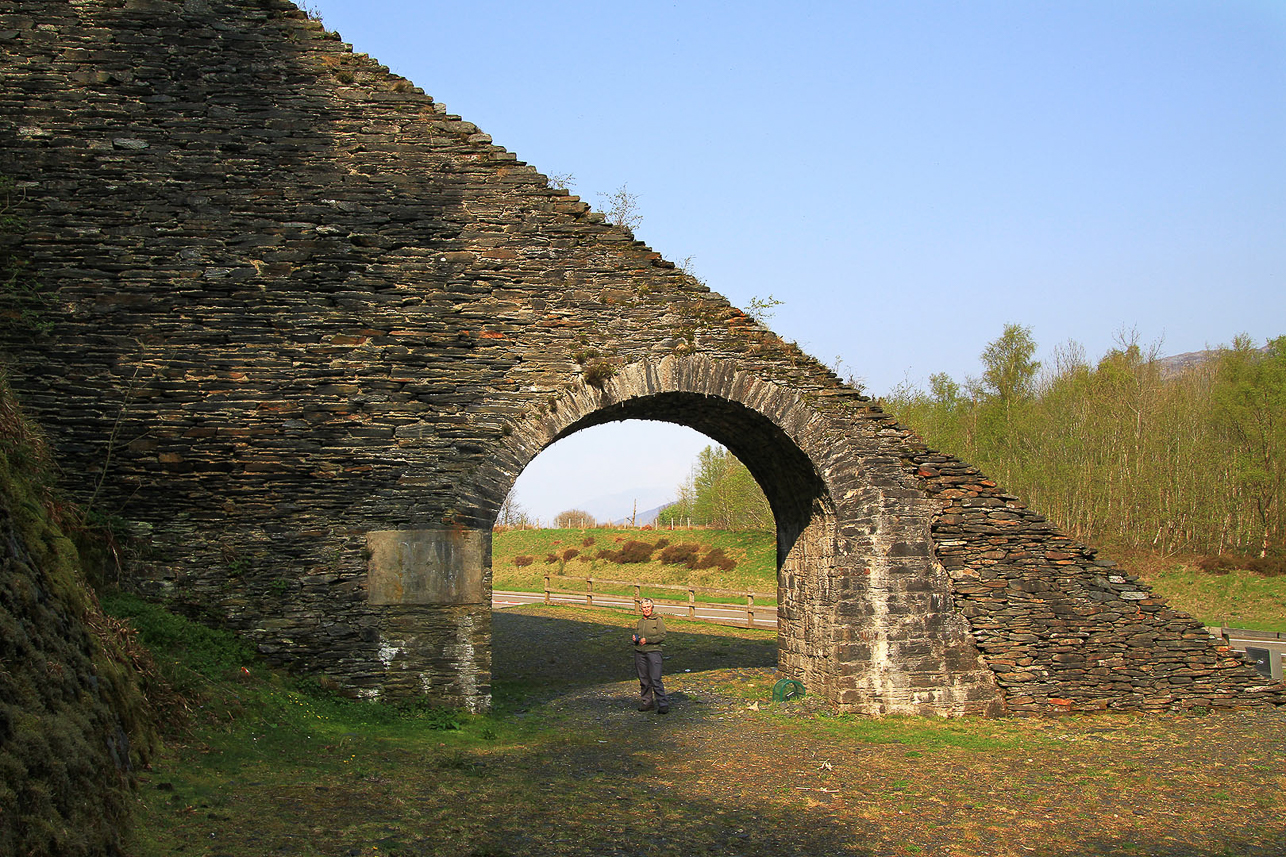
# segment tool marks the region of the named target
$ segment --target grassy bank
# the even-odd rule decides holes
[[[1146,579],[1154,591],[1163,596],[1171,603],[1208,625],[1264,631],[1286,632],[1286,577],[1263,577],[1248,571],[1238,570],[1215,576],[1188,565],[1177,564]]]
[[[1187,613],[1207,625],[1286,633],[1286,576],[1265,576],[1242,568],[1214,573],[1202,569],[1202,565],[1210,566],[1209,558],[1191,555],[1166,555],[1117,548],[1103,551],[1130,573],[1138,576],[1173,606]]]
[[[519,530],[496,532],[493,537],[493,586],[499,590],[542,591],[546,573],[667,585],[690,585],[708,588],[776,593],[776,545],[774,533],[755,531],[689,530],[654,530],[595,528],[583,530],[571,529]],[[691,555],[697,565],[716,557],[708,566],[692,568],[689,563],[665,562],[662,558],[668,547],[672,556],[683,545],[696,546]],[[618,556],[631,541],[654,548],[647,561],[622,561]],[[649,597],[684,600],[687,596],[662,590],[644,590]],[[595,585],[596,592],[627,595],[633,592],[629,588]],[[729,599],[697,596],[704,601]],[[563,582],[564,589],[576,585]]]
[[[101,613],[91,582],[94,568],[111,554],[107,537],[58,487],[56,462],[40,431],[24,415],[0,371],[0,854],[30,857],[117,853],[121,830],[130,822],[135,768],[146,763],[156,740],[155,717],[144,696],[148,664],[121,629]]]

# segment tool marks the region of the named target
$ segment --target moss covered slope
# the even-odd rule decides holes
[[[40,438],[24,421],[6,386],[0,380],[0,855],[93,855],[118,853],[121,834],[129,814],[133,771],[149,748],[151,729],[132,665],[114,638],[121,630],[103,616],[85,579],[77,550],[57,519],[70,511],[57,502]]]

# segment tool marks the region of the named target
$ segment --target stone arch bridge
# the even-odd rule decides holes
[[[329,676],[363,696],[419,694],[479,711],[490,703],[490,528],[502,500],[525,465],[554,439],[606,421],[635,418],[681,422],[723,443],[748,466],[767,493],[778,523],[781,668],[847,711],[951,714],[1280,704],[1284,697],[1200,627],[972,468],[925,445],[828,370],[739,311],[411,84],[344,44],[285,0],[11,0],[0,12],[0,172],[14,180],[23,226],[3,247],[38,295],[7,294],[3,335],[11,382],[49,434],[73,491],[131,522],[147,553],[136,587],[245,633],[274,661]]]

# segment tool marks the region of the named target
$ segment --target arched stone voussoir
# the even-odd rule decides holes
[[[856,459],[844,461],[842,427],[830,421],[797,392],[751,373],[732,361],[695,356],[669,356],[658,361],[644,360],[623,367],[597,385],[578,378],[512,425],[495,455],[483,465],[472,484],[498,486],[507,490],[536,455],[556,441],[589,427],[630,419],[653,420],[684,425],[701,432],[732,450],[753,472],[773,469],[759,458],[787,458],[797,480],[810,483],[809,508],[814,502],[831,514],[835,509],[826,473],[817,467],[817,461],[840,473],[862,467]],[[496,512],[505,495],[474,493],[482,515]],[[768,473],[756,472],[762,486]],[[485,402],[477,409],[485,412],[490,408]]]

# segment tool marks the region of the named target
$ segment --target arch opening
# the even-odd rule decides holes
[[[826,696],[836,694],[837,594],[841,591],[836,504],[824,474],[842,448],[828,442],[824,423],[800,396],[770,382],[733,372],[714,361],[690,358],[626,367],[601,388],[577,385],[516,425],[504,451],[472,485],[479,519],[489,532],[502,502],[526,466],[553,443],[587,429],[624,420],[656,421],[685,426],[722,445],[745,465],[767,498],[776,528],[777,664],[784,673]]]
[[[603,407],[571,423],[555,435],[551,443],[592,427],[625,420],[648,420],[672,423],[688,427],[723,445],[746,466],[766,496],[775,521],[777,537],[777,564],[779,573],[795,544],[812,523],[833,513],[833,504],[824,482],[809,457],[784,431],[765,416],[740,403],[719,397],[688,392],[672,392],[632,398]]]
[[[528,466],[554,444],[613,423],[646,422],[684,426],[712,444],[721,444],[744,465],[763,492],[772,514],[774,543],[772,590],[777,596],[777,643],[772,662],[781,667],[799,666],[801,651],[819,647],[801,645],[804,634],[816,634],[827,622],[821,621],[813,605],[798,604],[799,598],[816,596],[817,587],[803,585],[803,580],[826,571],[818,566],[805,575],[803,566],[831,559],[832,550],[805,549],[806,533],[821,536],[810,540],[832,544],[834,517],[829,491],[809,456],[768,417],[743,404],[719,397],[689,392],[665,392],[630,399],[594,410],[559,429],[527,462]],[[504,656],[511,625],[524,623],[535,628],[550,624],[531,618],[506,620],[493,619],[497,650],[494,679],[504,684],[525,677],[507,674],[514,665]],[[792,673],[817,688],[816,675],[792,669]],[[768,666],[761,657],[751,656],[744,666]],[[523,670],[543,668],[518,659]],[[541,561],[539,556],[526,558],[528,565]],[[626,578],[605,571],[604,577]],[[518,482],[521,472],[513,477],[510,487]]]

